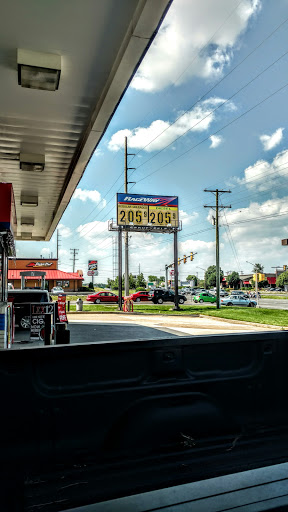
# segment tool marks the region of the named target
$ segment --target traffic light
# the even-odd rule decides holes
[[[283,265],[283,270],[286,271],[287,269],[287,265]]]
[[[178,258],[178,265],[180,265],[180,258]]]
[[[190,260],[193,261],[194,257],[194,256],[193,252],[190,252]]]
[[[184,254],[183,260],[184,264],[187,262],[186,254],[185,256]]]

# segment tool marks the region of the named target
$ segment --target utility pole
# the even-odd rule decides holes
[[[69,259],[72,261],[73,261],[73,274],[75,271],[75,261],[79,259],[75,256],[77,256],[79,251],[78,249],[70,249],[70,253],[71,251],[73,255],[73,257]]]
[[[215,221],[216,237],[216,283],[217,305],[217,309],[220,309],[220,268],[219,245],[219,208],[222,209],[227,208],[231,208],[231,205],[227,206],[219,205],[219,194],[230,193],[232,192],[229,190],[211,190],[205,189],[204,192],[209,192],[215,194],[216,200],[216,205],[214,206],[204,205],[205,208],[212,208],[216,213]]]
[[[125,235],[125,252],[124,250],[125,256],[125,296],[129,296],[129,234],[126,230]],[[128,183],[132,183],[133,182],[128,182],[128,170],[131,169],[136,169],[134,168],[128,168],[128,164],[127,159],[128,156],[134,156],[134,154],[128,154],[127,151],[127,137],[125,137],[124,166],[124,191],[127,195],[128,191]]]

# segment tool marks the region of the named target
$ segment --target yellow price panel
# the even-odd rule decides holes
[[[149,206],[149,223],[156,226],[165,226],[170,225],[174,227],[178,227],[178,207],[167,206]]]
[[[148,206],[145,205],[121,204],[118,203],[118,220],[117,225],[129,225],[133,224],[136,225],[143,226],[147,225],[148,221]]]

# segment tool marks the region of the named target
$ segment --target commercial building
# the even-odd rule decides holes
[[[26,283],[26,287],[33,288],[41,287],[41,277],[32,274],[36,271],[43,271],[47,274],[45,275],[46,287],[49,291],[56,286],[61,286],[66,291],[77,291],[82,287],[83,277],[83,272],[80,270],[76,272],[67,273],[58,269],[58,259],[44,259],[10,258],[8,264],[8,282],[12,284],[16,290],[21,288],[21,277],[20,273],[23,272],[31,271],[31,276],[25,277]]]

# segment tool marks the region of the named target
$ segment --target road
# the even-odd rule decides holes
[[[288,310],[288,299],[260,299],[259,302],[260,307],[264,308]],[[188,296],[187,300],[184,305],[197,305],[199,304],[192,301],[190,296]],[[155,305],[149,301],[135,303],[135,305],[147,305],[152,307]],[[215,303],[203,303],[198,305],[210,307],[215,307]],[[174,306],[172,302],[164,302],[164,305]],[[90,302],[84,301],[83,304],[91,304]],[[101,303],[104,305],[111,305],[111,303]],[[70,303],[75,305],[75,301],[71,301]]]

